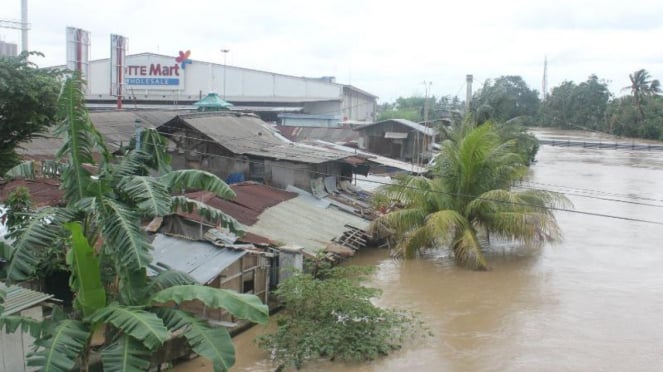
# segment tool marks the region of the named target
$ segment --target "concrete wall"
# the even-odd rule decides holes
[[[302,189],[309,191],[311,190],[311,177],[312,165],[308,164],[288,162],[287,161],[265,160],[265,183],[280,188],[284,189],[289,185],[295,186]]]
[[[342,119],[347,120],[354,120],[371,122],[375,121],[376,109],[376,98],[362,93],[346,87],[344,90],[342,105]]]
[[[335,101],[315,102],[307,102],[302,105],[304,113],[310,114],[321,115],[332,115],[337,117],[336,122],[342,121],[343,117],[342,118],[343,111],[342,106],[342,102],[339,97],[339,100]]]

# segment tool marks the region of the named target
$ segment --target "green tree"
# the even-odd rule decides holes
[[[568,129],[573,127],[575,120],[573,117],[575,106],[574,98],[577,91],[577,85],[571,81],[565,81],[558,86],[554,87],[541,106],[541,125],[546,126]]]
[[[187,274],[169,270],[152,277],[147,277],[146,268],[151,262],[151,246],[141,226],[142,220],[165,215],[180,209],[197,210],[211,220],[219,222],[237,231],[238,223],[220,211],[171,193],[193,188],[209,191],[225,199],[235,195],[225,183],[212,174],[196,170],[169,171],[165,149],[165,139],[152,130],[144,131],[141,149],[134,149],[117,160],[109,153],[102,137],[90,122],[83,101],[80,81],[70,79],[65,83],[59,106],[57,132],[65,141],[57,155],[64,163],[60,181],[67,206],[46,208],[37,212],[19,231],[12,245],[6,278],[12,283],[33,278],[45,257],[43,253],[54,248],[66,253],[66,265],[71,273],[70,285],[75,297],[73,313],[44,321],[42,329],[35,342],[37,349],[28,359],[28,364],[49,371],[67,371],[77,367],[86,371],[91,351],[100,352],[104,370],[113,371],[145,370],[149,367],[151,355],[169,339],[172,333],[181,331],[193,351],[211,360],[216,371],[227,370],[234,362],[234,350],[228,331],[222,327],[213,327],[193,314],[166,305],[198,300],[210,308],[224,308],[237,317],[256,322],[267,322],[268,309],[256,296],[197,285]],[[101,348],[93,349],[91,343],[92,335],[104,333],[105,341]],[[22,170],[31,170],[31,166],[22,166]]]
[[[383,111],[378,114],[378,121],[382,121],[392,119],[405,119],[416,122],[419,122],[423,120],[423,116],[420,113],[418,109],[394,109]]]
[[[552,127],[594,130],[606,130],[606,110],[611,97],[606,81],[600,79],[595,75],[590,75],[586,81],[577,85],[572,82],[566,81],[553,89],[545,102],[541,105],[540,120],[543,125]]]
[[[629,74],[630,85],[623,88],[630,90],[631,94],[634,98],[634,102],[640,115],[641,120],[645,118],[645,114],[642,108],[642,104],[645,97],[661,94],[661,85],[659,80],[655,79],[652,80],[650,74],[645,69],[641,69]]]
[[[521,76],[501,76],[493,81],[489,79],[485,81],[483,87],[474,94],[471,106],[472,110],[477,118],[481,122],[489,120],[504,122],[520,116],[531,117],[537,114],[540,102],[538,96],[538,92],[529,88]],[[477,115],[482,113],[485,115]]]
[[[608,132],[619,136],[643,138],[657,140],[663,140],[663,97],[657,96],[647,98],[647,103],[641,106],[644,113],[644,121],[634,101],[634,97],[629,95],[615,99],[608,106],[607,114],[609,125]]]
[[[23,53],[17,57],[0,57],[0,175],[21,161],[15,151],[16,147],[22,142],[29,140],[43,131],[54,122],[60,85],[58,79],[61,72],[54,70],[40,69],[34,64],[28,61],[29,53]]]
[[[424,119],[425,102],[426,98],[422,96],[412,96],[408,97],[399,97],[392,103],[384,103],[378,106],[378,120],[399,119],[406,119],[417,122],[422,122]],[[429,107],[428,116],[429,120],[436,120],[442,118],[455,119],[454,115],[460,113],[463,108],[463,104],[457,96],[443,96],[438,99],[434,95],[428,98],[428,103]]]
[[[347,266],[319,269],[320,278],[307,273],[299,273],[280,284],[276,294],[286,307],[277,317],[277,329],[258,338],[258,343],[261,347],[270,351],[275,360],[285,366],[301,367],[305,361],[317,358],[327,358],[331,360],[360,361],[372,360],[399,348],[407,338],[419,335],[425,335],[420,321],[411,313],[390,309],[381,308],[373,304],[371,300],[379,295],[379,290],[362,286],[361,281],[366,279],[372,268],[357,266]]]
[[[391,246],[397,253],[406,257],[413,257],[420,249],[447,246],[451,249],[457,262],[472,268],[484,270],[489,267],[483,253],[492,235],[529,243],[548,241],[560,236],[559,228],[550,207],[564,205],[568,202],[562,195],[545,191],[529,190],[516,192],[510,190],[511,184],[525,175],[527,170],[525,157],[517,151],[515,140],[503,141],[492,124],[488,123],[477,127],[467,121],[454,132],[452,138],[446,139],[432,169],[433,178],[418,176],[403,176],[397,184],[388,186],[378,195],[377,203],[399,201],[401,208],[379,217],[371,225],[372,230],[391,241]]]

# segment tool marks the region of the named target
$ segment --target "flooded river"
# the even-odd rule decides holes
[[[433,337],[411,343],[401,351],[372,363],[359,365],[319,362],[305,364],[305,371],[616,371],[659,371],[663,369],[663,152],[585,149],[542,146],[527,185],[566,193],[578,211],[656,222],[660,224],[560,211],[555,213],[565,236],[561,243],[507,255],[493,254],[490,258],[492,271],[474,272],[459,268],[442,254],[425,259],[398,261],[391,260],[384,250],[365,250],[352,263],[376,265],[378,269],[371,284],[384,290],[379,304],[416,310],[434,333]],[[264,330],[260,326],[235,338],[238,359],[233,371],[272,371],[275,367],[266,359],[268,355],[254,346],[252,339]],[[538,131],[538,137],[572,138],[580,134],[555,131]]]

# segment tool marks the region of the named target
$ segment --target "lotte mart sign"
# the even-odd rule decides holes
[[[186,65],[192,63],[188,57],[189,53],[184,53],[180,52],[180,57],[175,58],[171,57],[156,55],[136,55],[127,57],[127,62],[124,70],[125,80],[125,86],[129,89],[162,89],[175,90],[184,89],[184,75]]]

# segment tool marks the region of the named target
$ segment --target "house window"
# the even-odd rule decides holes
[[[254,293],[255,287],[255,277],[253,269],[250,273],[244,273],[243,278],[243,284],[242,289],[243,287],[242,293]]]

